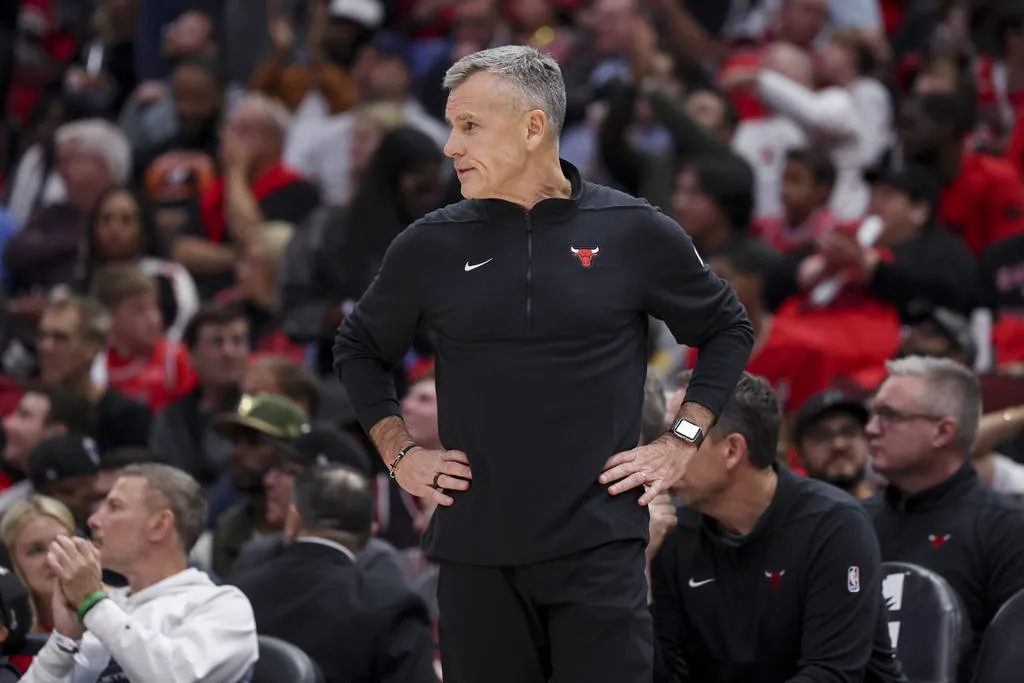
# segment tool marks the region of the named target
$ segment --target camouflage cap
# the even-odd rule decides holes
[[[293,401],[282,396],[263,393],[242,396],[236,412],[217,415],[213,424],[216,431],[225,436],[230,437],[240,428],[246,428],[280,440],[291,441],[309,430],[309,416],[305,409]]]

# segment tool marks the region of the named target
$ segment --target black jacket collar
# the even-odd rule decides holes
[[[523,221],[528,214],[532,220],[545,221],[558,221],[563,220],[575,210],[584,190],[584,182],[580,173],[576,167],[563,159],[559,159],[562,171],[571,184],[572,192],[569,198],[549,198],[541,201],[528,211],[521,206],[501,199],[486,199],[482,202],[489,216],[496,219]]]
[[[977,472],[969,460],[957,472],[941,483],[920,493],[907,497],[902,496],[895,486],[888,486],[884,494],[887,505],[897,510],[912,512],[923,511],[947,507],[955,504],[978,483]]]

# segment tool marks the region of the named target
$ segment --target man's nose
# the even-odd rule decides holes
[[[455,138],[455,131],[453,130],[450,134],[443,148],[443,153],[448,157],[454,159],[461,154],[461,147],[457,142]]]

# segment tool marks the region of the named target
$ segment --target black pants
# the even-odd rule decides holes
[[[500,568],[441,562],[439,580],[440,642],[445,683],[650,683],[653,675],[653,625],[647,606],[644,547],[641,541],[621,541],[554,560],[518,567]]]

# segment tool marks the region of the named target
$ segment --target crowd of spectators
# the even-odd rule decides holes
[[[374,277],[389,243],[410,223],[461,196],[445,147],[443,74],[460,56],[506,43],[530,44],[557,57],[569,96],[560,154],[589,179],[644,198],[684,226],[704,261],[737,291],[757,335],[748,371],[769,381],[783,415],[777,457],[790,469],[872,502],[884,560],[932,561],[906,547],[904,505],[892,491],[920,492],[919,482],[959,481],[942,505],[985,508],[984,525],[1006,532],[1005,548],[1023,546],[1021,514],[1009,499],[1024,497],[1024,4],[1009,0],[32,0],[0,8],[0,417],[0,539],[28,597],[31,630],[47,634],[59,623],[47,548],[60,534],[99,538],[121,506],[141,506],[121,550],[102,546],[105,585],[143,588],[172,575],[170,592],[194,590],[173,609],[209,611],[216,595],[233,614],[253,608],[256,631],[302,645],[329,681],[427,681],[435,677],[436,570],[418,548],[433,510],[393,485],[359,425],[332,367],[333,334]],[[892,396],[871,397],[890,373],[886,361],[909,356],[943,357],[974,373],[980,394],[956,404],[984,412],[976,434],[956,435],[970,456],[966,465],[936,469],[923,442],[881,443],[885,425],[935,413]],[[653,318],[650,327],[650,390],[645,411],[645,438],[654,439],[678,406],[696,356]],[[980,638],[1003,602],[1024,585],[1024,560],[1010,555],[989,574],[958,575],[956,560],[931,566],[963,594],[975,637],[960,680],[967,683]],[[420,446],[439,448],[430,333],[425,329],[395,372],[407,428]],[[173,660],[173,646],[140,664],[102,638],[124,615],[105,606],[85,625],[132,676]],[[226,681],[251,667],[249,634],[232,633],[236,652],[196,654]],[[110,601],[171,639],[168,615],[126,594]],[[991,547],[967,533],[921,528],[988,566]],[[187,473],[202,489],[203,520],[183,519],[189,487],[152,463]],[[44,650],[38,657],[55,681],[72,671],[61,650]],[[652,556],[674,521],[652,508]],[[921,373],[942,392],[969,385],[963,376]],[[8,666],[24,673],[33,659],[15,656]],[[160,526],[158,510],[170,511],[178,527]],[[163,557],[160,571],[136,568]]]

